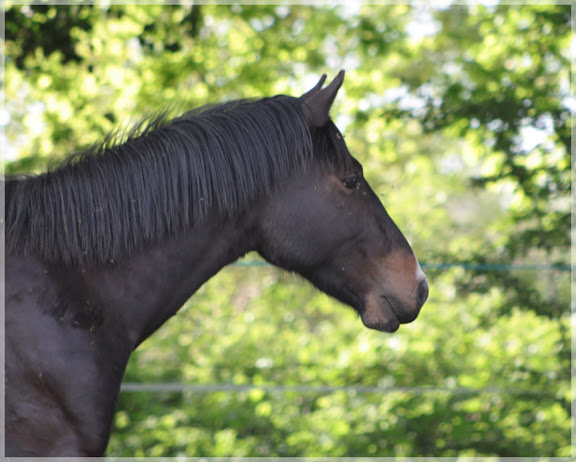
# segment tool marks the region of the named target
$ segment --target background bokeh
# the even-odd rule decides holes
[[[367,331],[354,313],[293,276],[256,262],[258,257],[250,254],[243,265],[231,265],[203,286],[181,311],[136,351],[128,367],[108,454],[112,456],[570,456],[570,116],[576,104],[569,91],[570,5],[454,4],[448,0],[432,8],[422,4],[316,6],[292,5],[17,5],[5,4],[5,105],[0,111],[5,173],[38,172],[161,109],[177,112],[211,102],[284,93],[297,96],[312,87],[323,72],[331,78],[343,67],[347,77],[332,114],[372,186],[411,243],[429,278],[431,295],[418,319],[391,335]]]

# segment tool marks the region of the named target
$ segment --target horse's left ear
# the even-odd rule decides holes
[[[336,95],[342,84],[344,79],[344,70],[341,70],[332,82],[326,88],[321,88],[326,77],[324,74],[317,85],[311,90],[300,97],[302,104],[302,108],[310,125],[316,127],[322,127],[330,120],[329,113],[331,107],[335,99]]]

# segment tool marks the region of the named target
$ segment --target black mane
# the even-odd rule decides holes
[[[318,163],[338,168],[348,164],[350,156],[334,124],[330,122],[327,127],[311,133],[297,98],[278,96],[250,102],[242,100],[198,109],[170,121],[162,116],[142,124],[130,134],[125,142],[115,145],[108,140],[86,152],[74,155],[58,168],[38,176],[8,179],[6,183],[6,236],[8,249],[68,265],[97,264],[126,257],[167,236],[177,234],[192,226],[200,226],[214,210],[231,217],[249,206],[252,201],[270,193],[278,185],[296,173]]]

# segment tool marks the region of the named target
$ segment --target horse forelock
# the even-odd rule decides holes
[[[155,242],[194,226],[202,226],[210,214],[217,213],[231,217],[245,209],[256,199],[269,194],[279,185],[300,171],[315,165],[326,164],[339,168],[348,156],[346,150],[333,140],[337,129],[331,124],[321,133],[311,134],[297,98],[280,96],[253,101],[241,100],[197,109],[169,121],[166,114],[160,114],[140,124],[120,143],[110,136],[101,144],[85,152],[71,156],[59,167],[41,175],[6,180],[6,226],[7,248],[68,265],[91,265],[124,258]],[[313,155],[318,151],[334,151],[329,154]],[[328,141],[317,141],[329,137]]]

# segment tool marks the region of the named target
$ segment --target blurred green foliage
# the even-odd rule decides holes
[[[332,112],[352,152],[363,164],[367,177],[423,262],[449,262],[570,264],[570,110],[575,104],[569,93],[570,5],[450,5],[442,9],[397,4],[330,7],[266,5],[190,6],[136,5],[15,5],[6,4],[5,143],[6,173],[38,172],[72,152],[85,149],[115,129],[121,131],[148,114],[168,108],[175,112],[210,102],[283,93],[297,95],[311,87],[321,73],[346,68],[348,77]],[[418,320],[392,335],[366,331],[353,313],[296,278],[269,267],[230,267],[208,282],[179,313],[135,352],[126,375],[126,382],[160,383],[409,387],[416,390],[308,392],[284,391],[121,393],[109,455],[129,456],[570,456],[570,280],[567,272],[428,270],[431,295]]]

